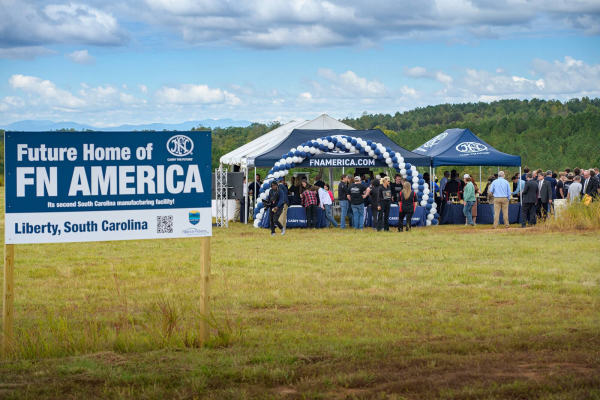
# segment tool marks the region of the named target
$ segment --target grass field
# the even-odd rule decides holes
[[[267,231],[234,224],[228,229],[215,229],[212,244],[213,339],[207,348],[199,348],[197,338],[199,294],[199,239],[189,239],[16,246],[15,334],[18,341],[15,358],[0,360],[0,398],[28,399],[141,398],[244,398],[502,399],[507,398],[600,399],[600,270],[598,233],[560,233],[512,228],[493,232],[489,226],[416,228],[410,234],[362,232],[347,230],[290,231],[286,236],[270,237]]]

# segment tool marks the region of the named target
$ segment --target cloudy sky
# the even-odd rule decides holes
[[[99,127],[127,123],[172,122],[210,118],[232,118],[264,122],[278,120],[285,122],[295,118],[313,118],[324,112],[338,118],[369,113],[393,113],[431,104],[484,101],[506,98],[538,98],[566,100],[573,97],[600,96],[600,0],[591,0],[257,0],[93,0],[69,2],[16,0],[0,0],[0,125],[26,119],[85,122]]]

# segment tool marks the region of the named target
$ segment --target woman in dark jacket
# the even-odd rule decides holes
[[[402,232],[404,228],[403,221],[406,216],[406,223],[407,231],[411,231],[411,223],[414,212],[416,205],[416,196],[409,182],[405,182],[403,188],[402,192],[400,194],[399,207],[398,232]]]
[[[378,179],[374,179],[371,181],[370,204],[372,215],[372,224],[373,230],[377,230],[378,212],[379,196],[379,192],[380,182]],[[364,206],[368,206],[366,202]]]

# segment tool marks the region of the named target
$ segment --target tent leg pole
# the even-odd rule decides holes
[[[254,167],[254,182],[256,182],[256,177],[257,173],[256,167]],[[257,196],[257,193],[253,193],[253,196],[256,200]],[[256,183],[254,184],[254,188],[256,191]],[[254,203],[252,208],[253,208],[257,205],[255,204]]]
[[[482,187],[482,170],[480,165],[479,168],[479,187]]]

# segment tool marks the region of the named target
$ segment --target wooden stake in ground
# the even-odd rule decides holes
[[[13,331],[14,309],[13,310],[14,296],[14,244],[6,244],[5,247],[4,274],[4,288],[3,311],[3,328],[2,341],[4,354],[7,355],[11,353],[13,349],[13,339],[14,341]]]
[[[209,340],[210,334],[209,328],[210,308],[210,300],[211,282],[210,278],[211,272],[211,256],[210,237],[201,237],[201,299],[200,310],[201,314],[204,319],[201,321],[200,330],[200,342],[202,346]]]

